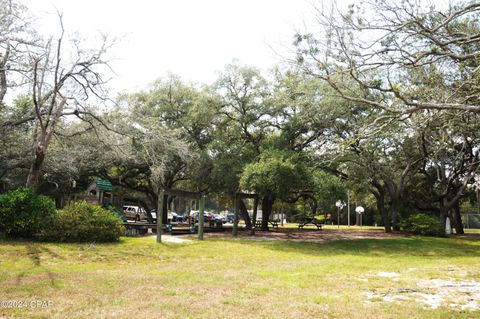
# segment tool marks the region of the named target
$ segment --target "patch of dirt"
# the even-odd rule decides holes
[[[464,310],[480,310],[480,282],[474,281],[453,281],[437,279],[423,280],[418,282],[416,288],[403,288],[381,294],[379,293],[366,292],[367,298],[370,303],[376,300],[382,300],[388,302],[411,301],[422,303],[427,307],[435,309],[441,306]]]
[[[185,243],[192,242],[192,240],[184,237],[183,238],[179,236],[175,236],[163,234],[161,237],[161,238],[163,242],[174,243]],[[156,235],[152,236],[151,236],[155,241],[156,239]]]
[[[331,240],[348,239],[376,239],[407,237],[408,235],[400,233],[386,233],[382,230],[347,230],[323,229],[319,230],[313,229],[303,229],[286,228],[282,229],[273,229],[269,231],[256,231],[256,236],[251,236],[249,231],[239,230],[238,234],[238,238],[250,240],[264,241],[275,240],[301,241],[306,242],[322,242]],[[205,233],[205,238],[210,239],[225,239],[232,240],[232,232],[226,231],[225,232],[209,233]],[[190,237],[190,235],[184,237]]]
[[[395,280],[396,278],[397,280],[400,275],[399,273],[393,272],[379,272],[377,275],[377,276],[386,278],[390,278],[394,280]]]

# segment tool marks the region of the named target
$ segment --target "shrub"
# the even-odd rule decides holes
[[[316,215],[315,217],[316,221],[321,222],[319,223],[324,223],[326,222],[326,218],[324,214],[319,214],[321,215]]]
[[[444,229],[440,223],[438,218],[423,214],[418,213],[412,215],[404,221],[403,221],[401,226],[404,231],[415,234],[433,236],[444,236],[445,234]]]
[[[122,221],[111,212],[97,205],[93,205],[84,201],[80,201],[72,204],[59,211],[56,219],[52,226],[43,233],[43,238],[47,240],[66,242],[107,242],[118,241],[120,237],[124,234],[124,227]]]
[[[55,216],[56,210],[54,201],[49,197],[36,194],[30,188],[20,188],[10,191],[4,194],[0,195],[0,233],[7,237],[14,238],[18,237],[27,238],[33,237],[44,230],[51,223]]]

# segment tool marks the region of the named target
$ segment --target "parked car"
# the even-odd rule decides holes
[[[227,222],[229,223],[233,223],[235,218],[235,215],[233,214],[227,214],[226,217]]]
[[[215,222],[221,222],[223,224],[227,223],[227,217],[225,216],[223,216],[219,214],[214,214],[214,218]]]
[[[170,222],[168,221],[172,221],[175,214],[170,212],[168,213],[167,214],[167,220],[162,220],[162,221],[164,224]],[[155,209],[152,209],[151,212],[152,218],[156,224],[157,217],[157,214]]]
[[[124,205],[122,209],[122,215],[126,218],[128,219],[132,219],[138,221],[143,220],[147,220],[147,215],[146,211],[141,207],[137,206]]]
[[[209,212],[205,211],[204,211],[203,215],[204,219],[204,222],[209,222],[215,219],[213,214]],[[190,217],[191,216],[197,220],[198,220],[199,216],[199,211],[193,211],[190,213]]]
[[[175,212],[172,212],[171,215],[171,221],[174,222],[187,222],[185,221],[189,218],[187,216],[181,215]]]
[[[170,222],[183,222],[187,221],[188,217],[183,215],[181,215],[175,212],[169,212],[167,215],[167,221],[164,220],[163,223]],[[157,217],[156,211],[157,210],[153,209],[150,211],[153,219],[153,222],[156,223]]]

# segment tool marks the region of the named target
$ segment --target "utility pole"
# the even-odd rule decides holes
[[[339,200],[337,200],[335,204],[337,208],[337,228],[339,228],[339,224],[340,220],[339,215],[340,215],[340,211],[345,205],[345,203],[343,201]]]
[[[357,206],[355,210],[357,214],[358,216],[359,214],[360,223],[360,227],[362,227],[362,215],[365,210],[362,206],[358,206],[358,208]]]
[[[340,207],[337,207],[337,227],[339,230],[339,215]]]
[[[348,227],[350,227],[350,205],[349,192],[347,189],[347,203],[348,219]]]

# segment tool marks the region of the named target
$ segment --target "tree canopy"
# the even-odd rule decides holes
[[[109,71],[106,56],[111,42],[102,36],[91,50],[64,31],[60,12],[58,34],[53,37],[40,34],[30,26],[28,9],[14,0],[0,0],[0,179],[5,189],[25,184],[38,191],[58,197],[65,196],[97,177],[106,179],[130,192],[150,208],[156,208],[160,189],[176,188],[203,193],[229,206],[235,193],[253,192],[259,195],[262,211],[262,228],[266,230],[272,211],[281,206],[294,210],[308,201],[313,214],[332,212],[336,201],[349,195],[364,202],[388,232],[399,229],[401,221],[418,212],[434,216],[443,226],[448,216],[452,219],[458,233],[462,233],[461,208],[479,192],[480,36],[480,4],[467,1],[455,1],[446,5],[427,5],[422,2],[364,1],[343,11],[335,6],[317,8],[318,27],[294,38],[295,57],[267,73],[235,61],[227,65],[212,85],[189,83],[173,74],[162,77],[143,90],[121,94],[106,108],[105,78]],[[241,202],[242,217],[250,224],[246,203]],[[4,99],[10,93],[14,98]]]

